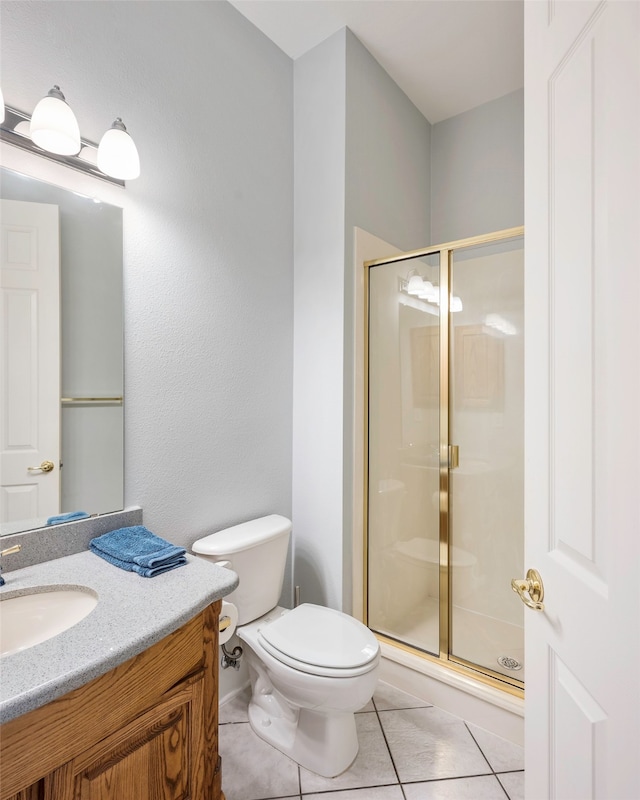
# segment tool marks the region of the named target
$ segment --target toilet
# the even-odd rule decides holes
[[[225,599],[238,608],[237,634],[242,643],[244,656],[248,662],[252,692],[249,708],[249,721],[256,734],[302,766],[324,777],[334,777],[349,767],[357,755],[358,743],[354,714],[371,700],[377,683],[381,648],[370,630],[352,616],[322,606],[304,603],[289,611],[277,605],[282,588],[292,522],[281,515],[270,515],[223,530],[196,541],[192,547],[195,554],[233,569],[240,577],[239,587]]]

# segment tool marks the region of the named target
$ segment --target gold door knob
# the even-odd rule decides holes
[[[518,594],[524,604],[533,609],[541,611],[545,609],[542,601],[544,597],[544,589],[542,580],[540,574],[534,569],[529,569],[524,580],[512,579],[511,584],[512,590]]]
[[[27,467],[28,472],[33,472],[40,471],[44,473],[51,472],[54,468],[54,463],[48,460],[44,460],[39,466],[33,467]]]

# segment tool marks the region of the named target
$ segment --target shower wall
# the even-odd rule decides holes
[[[451,471],[449,532],[454,558],[451,582],[452,617],[450,651],[454,656],[523,681],[524,677],[523,605],[511,589],[510,579],[524,573],[524,319],[524,254],[521,242],[518,247],[473,249],[454,253],[452,269],[452,293],[462,298],[462,309],[452,315],[450,403],[450,441],[459,446],[459,466]],[[463,553],[471,566],[468,570],[455,572],[455,551]]]
[[[451,441],[460,446],[460,466],[452,472],[452,519],[454,544],[473,554],[483,565],[483,581],[471,603],[464,599],[466,592],[454,590],[454,603],[471,607],[478,612],[522,626],[522,605],[510,587],[510,578],[519,575],[524,566],[523,510],[524,452],[523,429],[524,422],[523,251],[519,249],[485,256],[476,253],[473,258],[454,258],[452,291],[464,300],[463,310],[453,316],[452,356]],[[478,365],[487,370],[479,374]]]

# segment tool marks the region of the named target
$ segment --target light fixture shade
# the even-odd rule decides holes
[[[30,129],[30,135],[33,142],[44,150],[61,155],[74,155],[78,153],[81,145],[79,127],[73,111],[71,110],[58,86],[54,86],[49,92],[47,96],[38,103],[31,118]]]
[[[407,284],[407,294],[417,296],[422,291],[424,284],[422,277],[416,274],[410,277]]]
[[[457,296],[452,296],[450,300],[450,312],[453,313],[459,312],[463,310],[463,306],[461,298]]]
[[[438,291],[434,285],[429,281],[425,281],[423,285],[422,290],[418,296],[421,300],[425,300],[430,303],[435,303],[436,299],[438,296]]]
[[[138,152],[133,140],[126,130],[121,118],[116,118],[110,129],[105,132],[99,144],[97,160],[98,168],[107,175],[122,180],[129,180],[137,178],[140,173],[140,165]]]

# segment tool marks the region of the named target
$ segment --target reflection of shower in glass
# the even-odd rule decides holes
[[[427,280],[420,276],[416,269],[412,269],[409,273],[406,280],[401,281],[401,290],[407,294],[437,305],[440,303],[440,293],[439,286]],[[462,311],[463,307],[461,298],[457,296],[452,296],[450,300],[450,309],[451,313]]]

